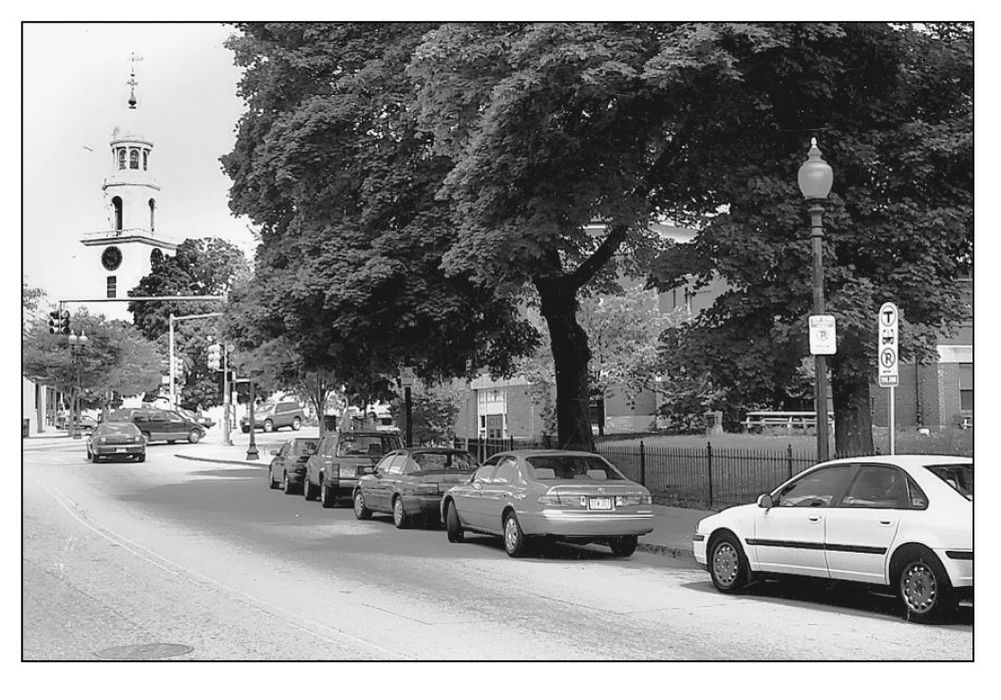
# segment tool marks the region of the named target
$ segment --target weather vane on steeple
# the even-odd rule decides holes
[[[130,97],[128,101],[129,109],[135,109],[137,102],[135,95],[135,88],[139,83],[135,79],[135,63],[142,60],[142,56],[137,56],[133,51],[131,54],[131,66],[130,79],[126,84],[130,86]]]

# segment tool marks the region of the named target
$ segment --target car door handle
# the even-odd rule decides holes
[[[821,516],[809,516],[808,520],[811,522],[818,522],[821,520]]]
[[[891,525],[891,521],[889,520],[881,520],[880,519],[879,524],[883,526],[887,526]]]

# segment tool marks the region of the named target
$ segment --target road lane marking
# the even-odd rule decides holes
[[[272,617],[337,647],[340,641],[302,625],[292,618],[303,620],[356,643],[367,646],[382,654],[381,658],[411,659],[410,656],[392,652],[378,644],[280,608],[270,609],[267,603],[179,564],[108,528],[88,521],[82,509],[63,493],[29,474],[29,478],[50,495],[71,517],[96,534],[112,543],[121,547],[137,558],[197,586],[216,589],[229,594],[234,601]]]

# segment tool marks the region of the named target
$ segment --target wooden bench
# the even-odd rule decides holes
[[[803,430],[816,429],[816,414],[812,411],[750,411],[741,423],[744,427],[745,432],[763,432],[767,429],[783,429],[788,435],[797,430]],[[834,426],[833,413],[828,413],[828,420],[829,426]]]

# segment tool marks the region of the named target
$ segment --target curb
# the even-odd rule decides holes
[[[245,461],[211,458],[177,454],[175,457],[181,459],[204,462],[223,464],[229,464],[241,466],[254,466],[262,464],[260,460],[255,461],[253,460]]]
[[[666,545],[639,542],[636,550],[648,553],[658,554],[676,559],[681,559],[693,564],[697,564],[692,550]]]

